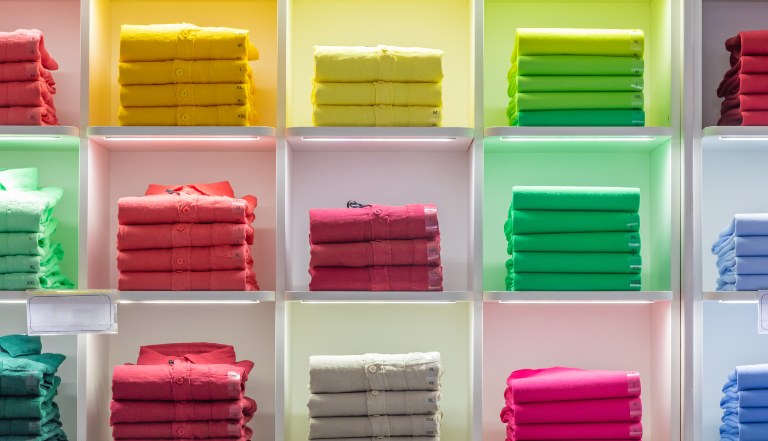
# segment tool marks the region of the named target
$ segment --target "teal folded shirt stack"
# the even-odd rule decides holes
[[[59,264],[65,255],[60,243],[50,240],[60,221],[52,217],[53,211],[63,194],[63,189],[54,187],[38,188],[37,169],[33,168],[0,170],[0,290],[53,289],[75,287],[60,270]]]
[[[640,290],[642,260],[640,254],[639,214],[640,192],[637,188],[603,187],[552,187],[514,186],[512,201],[504,229],[508,247],[506,287],[508,291],[625,291]]]
[[[508,95],[510,99],[507,111],[510,126],[645,126],[643,82],[644,63],[643,56],[644,37],[642,30],[568,29],[518,29],[511,67],[508,73]]]
[[[0,441],[66,441],[67,437],[62,429],[58,405],[53,401],[62,379],[54,374],[66,357],[60,354],[43,353],[40,338],[21,335],[9,335],[0,338]]]

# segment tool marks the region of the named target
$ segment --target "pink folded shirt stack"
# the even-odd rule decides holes
[[[211,184],[196,184],[170,187],[151,185],[143,197],[126,197],[118,200],[117,264],[119,272],[118,290],[238,291],[259,290],[253,270],[253,259],[250,253],[254,231],[251,225],[255,217],[253,211],[258,201],[250,195],[237,200],[229,183],[225,181]]]
[[[252,419],[257,407],[255,401],[244,396],[246,381],[254,363],[248,361],[236,361],[233,346],[210,343],[180,343],[146,346],[141,347],[140,354],[136,365],[115,366],[113,374],[110,424],[112,428],[112,435],[115,440],[164,440],[193,438],[210,440],[249,441],[253,431],[245,425]]]
[[[353,208],[339,209],[310,209],[310,291],[442,291],[442,270],[440,256],[440,239],[436,205],[432,204],[413,204],[404,206],[362,205],[354,203]]]
[[[727,39],[724,47],[731,53],[730,58],[731,69],[725,75],[717,91],[718,97],[724,98],[721,108],[721,117],[717,125],[768,126],[768,30],[758,30],[741,32],[737,36]]]
[[[45,48],[43,32],[37,30],[20,29],[13,32],[0,32],[0,125],[58,125],[58,121],[52,95],[56,93],[55,84],[49,70],[57,70],[58,66]]]
[[[570,368],[555,367],[547,369],[514,371],[507,380],[507,388],[504,393],[506,405],[501,412],[501,421],[507,424],[507,441],[528,440],[642,440],[642,409],[640,380],[638,372],[585,370]]]

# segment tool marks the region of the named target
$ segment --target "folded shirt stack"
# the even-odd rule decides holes
[[[442,291],[443,276],[440,255],[440,237],[436,206],[432,204],[413,204],[402,206],[363,205],[350,201],[347,209],[310,209],[310,291]]]
[[[507,380],[507,388],[504,393],[506,405],[501,412],[501,421],[507,424],[507,441],[530,440],[641,440],[643,431],[641,422],[642,411],[640,378],[638,372],[585,370],[570,368],[554,367],[546,369],[533,370],[527,369],[513,372]]]
[[[75,286],[61,272],[59,264],[65,254],[60,243],[51,241],[51,237],[59,224],[59,220],[52,217],[53,209],[62,197],[63,192],[62,188],[50,187],[38,189],[38,168],[33,168],[0,170],[0,290],[53,289],[69,289]]]
[[[728,380],[723,387],[724,396],[720,402],[720,407],[724,410],[720,432],[720,441],[761,441],[768,438],[768,364],[756,365],[738,366],[733,373],[728,375]]]
[[[250,225],[255,217],[253,211],[258,201],[251,195],[237,200],[228,181],[216,183],[168,186],[150,185],[144,197],[125,197],[118,200],[117,267],[119,272],[118,289],[129,291],[178,291],[259,291],[255,275],[249,245],[253,244],[254,228]]]
[[[511,60],[512,66],[508,73],[508,95],[510,99],[507,111],[510,126],[645,126],[644,101],[643,63],[644,33],[640,30],[585,29],[561,29],[521,28],[516,31],[515,44]]]
[[[67,437],[62,428],[59,407],[53,400],[62,379],[54,374],[65,359],[64,354],[42,353],[42,344],[39,336],[9,335],[0,338],[0,440],[47,441],[66,441]]]
[[[758,213],[756,214],[736,214],[727,228],[721,231],[717,240],[712,246],[711,251],[718,258],[716,263],[720,277],[717,280],[717,291],[752,291],[768,289],[768,213]]]
[[[115,366],[112,381],[111,424],[113,440],[168,440],[186,438],[206,439],[210,441],[249,441],[253,431],[245,425],[250,421],[257,408],[255,401],[244,396],[247,377],[254,365],[251,361],[236,361],[234,347],[226,345],[209,343],[179,343],[142,346],[136,365]]]
[[[512,188],[513,197],[504,230],[508,243],[507,252],[512,256],[506,263],[507,272],[506,287],[508,291],[613,291],[640,290],[642,260],[640,254],[639,218],[640,190],[636,188],[604,187],[536,187],[516,186]]]
[[[726,40],[725,47],[730,53],[730,63],[731,69],[727,71],[717,91],[718,97],[724,98],[721,108],[721,117],[717,125],[728,126],[768,126],[768,30],[742,31],[736,36]]]
[[[58,121],[52,95],[56,93],[55,83],[49,70],[58,70],[58,65],[46,50],[43,33],[36,29],[20,29],[13,32],[0,32],[0,93],[0,125],[58,125]]]
[[[416,127],[440,127],[442,119],[442,50],[397,47],[391,46],[364,47],[314,46],[314,70],[312,95],[313,113],[313,125],[319,126]]]
[[[118,117],[121,126],[246,126],[258,124],[258,116],[255,110],[255,85],[248,61],[259,60],[258,50],[249,42],[249,31],[229,28],[199,27],[185,23],[147,26],[125,25],[121,26],[119,77],[121,106]]]
[[[309,439],[360,441],[382,438],[405,441],[439,441],[441,412],[438,403],[441,398],[440,389],[440,378],[443,371],[439,352],[390,355],[380,354],[367,354],[360,356],[311,356],[309,364],[310,384],[310,397],[307,405],[309,412]]]

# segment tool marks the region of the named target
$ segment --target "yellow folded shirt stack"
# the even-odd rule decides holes
[[[248,31],[228,28],[208,28],[185,24],[143,26],[125,25],[121,26],[119,77],[121,107],[117,118],[121,126],[242,126],[257,125],[259,120],[255,108],[255,85],[249,61],[259,60],[258,50],[250,43]]]
[[[378,127],[402,126],[415,127],[440,127],[442,119],[442,50],[395,47],[391,46],[357,47],[314,46],[314,71],[312,97],[313,109],[313,122],[315,126],[345,126]]]

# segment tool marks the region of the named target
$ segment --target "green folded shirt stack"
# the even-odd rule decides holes
[[[51,241],[51,236],[55,231],[60,222],[52,216],[53,209],[64,193],[61,188],[50,187],[37,189],[37,168],[18,169],[0,170],[0,290],[52,289],[59,288],[73,288],[74,286],[60,271],[59,264],[64,254],[60,243]]]
[[[521,28],[516,31],[515,45],[508,74],[508,95],[510,99],[507,114],[511,126],[645,126],[643,79],[644,63],[643,59],[644,33],[640,30],[583,29],[529,29]]]
[[[58,405],[53,401],[62,379],[54,374],[66,357],[60,354],[43,353],[40,338],[21,335],[9,335],[0,338],[0,440],[49,441],[66,441],[67,437],[62,429]]]
[[[512,256],[506,263],[507,272],[506,285],[508,291],[623,291],[640,290],[642,260],[640,255],[639,216],[640,190],[635,188],[591,187],[537,187],[515,186],[512,201],[504,229],[508,244],[507,252]]]

